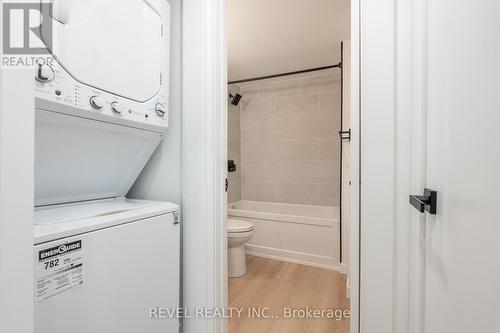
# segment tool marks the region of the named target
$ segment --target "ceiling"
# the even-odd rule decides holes
[[[340,61],[340,41],[350,40],[350,0],[228,0],[228,71],[229,81],[336,64]]]

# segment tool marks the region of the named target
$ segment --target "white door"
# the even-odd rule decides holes
[[[498,259],[500,252],[500,94],[500,18],[500,2],[496,0],[471,1],[467,0],[427,1],[427,8],[423,10],[425,33],[423,38],[422,59],[427,74],[423,81],[425,111],[424,164],[424,184],[438,192],[437,215],[426,213],[424,217],[412,223],[422,223],[422,245],[415,247],[422,256],[421,302],[423,326],[414,331],[430,333],[500,332],[500,265]]]

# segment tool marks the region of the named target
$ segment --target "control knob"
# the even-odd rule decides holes
[[[125,112],[126,110],[126,108],[120,105],[119,102],[116,101],[111,103],[111,107],[114,113],[119,114],[121,114]]]
[[[53,80],[55,76],[55,74],[53,70],[49,65],[43,64],[39,64],[37,70],[35,77],[36,81],[40,82],[41,83],[45,83],[49,82]]]
[[[100,109],[104,106],[104,102],[100,97],[96,96],[92,96],[90,99],[90,104],[93,108],[98,110]]]
[[[155,110],[158,116],[160,117],[164,117],[167,111],[165,106],[163,104],[159,103],[158,102],[155,106]]]

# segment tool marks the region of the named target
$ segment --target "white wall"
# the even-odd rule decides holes
[[[274,74],[315,67],[337,64],[340,60],[340,42],[349,39],[350,5],[350,0],[241,0],[227,0],[228,6],[228,38],[229,60],[229,79],[233,80]]]
[[[0,69],[0,76],[0,332],[33,333],[33,325],[34,273],[33,254],[33,218],[34,196],[34,86],[33,71],[29,69]]]
[[[171,6],[170,71],[170,89],[169,128],[163,140],[140,175],[136,182],[130,191],[128,196],[132,198],[167,201],[173,202],[180,205],[182,201],[182,13],[181,0],[169,0]]]
[[[170,54],[170,90],[169,127],[162,141],[129,192],[128,197],[133,198],[149,200],[169,201],[180,205],[182,210],[182,95],[182,0],[169,0],[171,7]],[[183,302],[183,296],[181,292],[180,297],[180,301],[181,307]],[[182,289],[182,260],[181,262],[181,291]],[[183,224],[181,224],[181,237],[183,237]]]

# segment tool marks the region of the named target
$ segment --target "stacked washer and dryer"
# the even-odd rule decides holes
[[[39,65],[36,74],[35,193],[34,249],[35,261],[35,333],[42,333],[160,333],[177,332],[179,327],[176,319],[158,320],[150,317],[150,309],[155,307],[176,308],[180,303],[180,240],[179,207],[172,203],[126,199],[126,195],[167,131],[169,114],[169,36],[170,6],[165,0],[54,0],[52,12],[43,14],[53,20],[53,34],[41,36],[55,60],[50,64]]]

